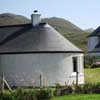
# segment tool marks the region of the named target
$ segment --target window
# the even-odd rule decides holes
[[[77,57],[73,57],[73,72],[77,72],[78,71],[77,68],[77,64],[78,66],[77,61]]]

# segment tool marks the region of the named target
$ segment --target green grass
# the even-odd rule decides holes
[[[69,95],[56,97],[55,97],[50,100],[100,100],[100,94],[79,94],[81,95],[75,94],[77,95]]]
[[[100,82],[100,68],[95,68],[89,69],[91,68],[86,68],[85,71],[85,81],[88,83],[95,83]]]

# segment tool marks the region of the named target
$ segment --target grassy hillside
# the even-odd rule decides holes
[[[0,26],[6,25],[10,25],[19,24],[29,23],[31,21],[29,19],[23,16],[19,15],[12,14],[8,13],[3,13],[5,14],[0,14]]]
[[[84,50],[86,51],[87,49],[86,43],[87,41],[87,37],[89,33],[84,32],[84,31],[75,25],[68,21],[64,19],[60,18],[53,17],[51,18],[46,18],[41,21],[46,22],[48,23],[52,26],[59,32],[72,42],[74,44],[78,47],[79,47]],[[27,18],[23,16],[19,15],[12,14],[8,13],[3,13],[5,14],[0,14],[0,26],[5,25],[21,24],[25,23],[29,23],[31,22],[30,19]]]
[[[62,18],[52,17],[51,18],[47,18],[43,19],[43,21],[48,23],[61,33],[63,34],[70,33],[84,33],[84,31],[75,25],[73,24],[69,21]]]
[[[88,83],[95,83],[100,82],[100,68],[95,68],[91,69],[87,68],[85,70],[85,81]]]

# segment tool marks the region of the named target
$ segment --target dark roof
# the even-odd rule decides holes
[[[94,47],[96,48],[100,48],[100,40],[99,43]]]
[[[44,23],[40,23],[42,24],[37,25],[39,26],[33,27],[32,24],[15,25],[5,26],[0,26],[0,53],[14,53],[18,52],[21,53],[26,52],[24,53],[31,52],[74,52],[72,53],[77,52],[82,52],[82,50],[73,45],[70,41],[66,39],[54,29],[49,25]]]
[[[100,36],[100,25],[98,28],[91,33],[88,37],[95,36]]]

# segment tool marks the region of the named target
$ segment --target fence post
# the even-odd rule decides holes
[[[76,73],[76,86],[78,86],[78,70]]]
[[[1,89],[2,93],[4,90],[5,84],[9,90],[12,91],[11,87],[10,86],[7,82],[4,76],[4,73],[2,73],[2,78]]]
[[[2,93],[4,90],[4,73],[2,73],[2,78],[1,89]]]
[[[42,75],[40,73],[40,89],[42,86]]]

